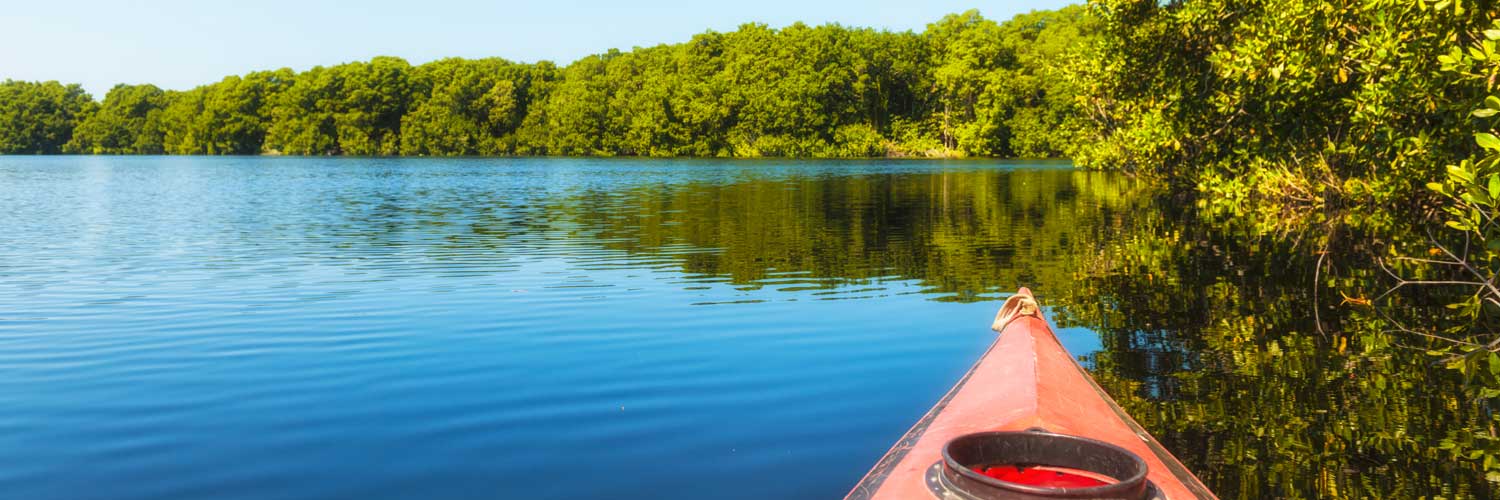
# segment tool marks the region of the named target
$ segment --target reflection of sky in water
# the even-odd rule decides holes
[[[825,498],[839,496],[971,365],[994,337],[987,329],[1003,291],[1028,283],[1046,300],[1046,285],[1065,281],[1068,253],[1088,249],[1104,204],[1074,183],[1111,179],[1050,166],[925,162],[848,163],[552,160],[446,160],[86,157],[0,159],[0,233],[8,237],[0,253],[0,364],[0,462],[0,492],[28,499],[406,497],[670,498]],[[1063,344],[1082,356],[1101,347],[1088,329],[1062,330]]]
[[[1077,358],[1085,357],[1079,361],[1087,367],[1091,367],[1091,362],[1085,358],[1089,355],[1103,349],[1102,341],[1097,333],[1089,329],[1080,327],[1058,328],[1054,325],[1054,331],[1064,347]]]

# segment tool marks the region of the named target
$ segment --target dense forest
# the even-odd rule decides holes
[[[1030,13],[1000,24],[972,12],[945,17],[920,33],[797,24],[778,29],[750,23],[730,33],[706,32],[685,43],[602,53],[561,67],[549,62],[526,64],[497,59],[444,59],[416,66],[393,56],[297,72],[287,69],[251,73],[185,91],[164,90],[152,85],[118,85],[98,104],[76,85],[7,81],[0,88],[0,154],[170,154],[421,155],[607,155],[747,157],[995,156],[1064,157],[1083,122],[1072,110],[1075,91],[1057,74],[1063,54],[1095,29],[1083,6],[1055,11]]]

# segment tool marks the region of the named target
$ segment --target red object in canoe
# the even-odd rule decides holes
[[[1063,347],[1047,323],[1029,290],[1023,288],[1005,303],[992,326],[1001,335],[974,367],[901,439],[849,493],[845,500],[871,500],[965,498],[936,486],[942,475],[956,472],[944,472],[945,446],[959,436],[998,431],[1034,431],[1086,438],[1104,447],[1131,452],[1145,464],[1146,479],[1153,489],[1148,498],[1173,500],[1217,498],[1194,476],[1113,401]],[[986,474],[986,467],[964,467],[970,478],[983,476],[1002,481],[1015,475]],[[1038,498],[1002,494],[977,496],[973,498]],[[999,432],[1003,435],[1026,435],[1020,432]],[[1058,498],[1086,498],[1090,496],[1064,496]]]

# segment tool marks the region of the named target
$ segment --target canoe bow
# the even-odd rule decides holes
[[[927,471],[940,461],[943,446],[955,437],[976,432],[1036,430],[1085,437],[1119,446],[1141,457],[1147,463],[1149,479],[1160,496],[1169,500],[1217,498],[1198,479],[1113,401],[1062,345],[1043,316],[1037,301],[1028,289],[1023,288],[1006,301],[991,327],[1001,334],[977,363],[892,447],[846,496],[846,500],[935,499],[926,482]]]

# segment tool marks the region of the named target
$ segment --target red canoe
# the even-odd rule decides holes
[[[1023,288],[1005,303],[992,326],[1001,335],[974,367],[922,418],[885,455],[845,498],[849,500],[960,498],[1084,498],[1212,499],[1217,497],[1119,407],[1063,347],[1040,312],[1030,291]],[[963,461],[944,452],[962,453],[947,445],[956,438],[979,433],[1004,437],[1075,436],[1089,443],[1107,443],[1095,448],[1128,452],[1144,469],[1133,473],[1149,482],[1148,491],[1120,495],[1092,494],[1071,484],[1059,483],[1035,490],[1038,495],[964,490],[958,484],[1013,487],[1030,492],[1025,481],[1002,475],[986,474],[986,469],[959,464]],[[1071,447],[1069,454],[1082,453]]]

